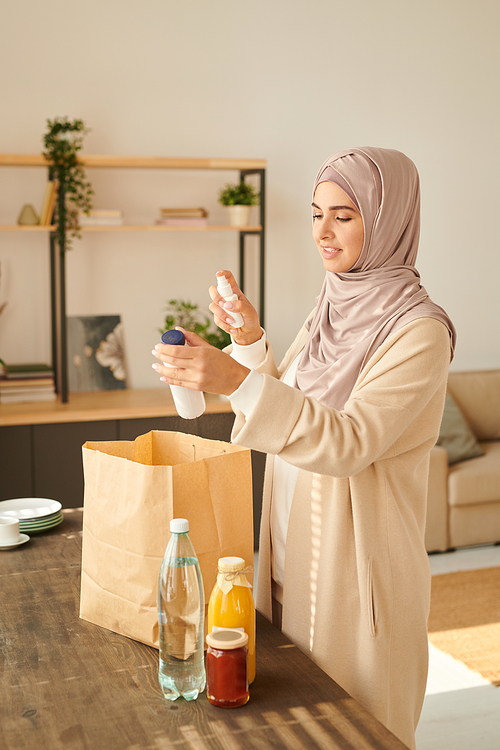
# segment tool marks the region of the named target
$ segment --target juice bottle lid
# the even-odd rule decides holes
[[[245,560],[240,557],[225,557],[223,558],[219,558],[218,563],[218,568],[220,572],[234,572],[245,569]]]
[[[228,650],[242,647],[248,643],[248,634],[242,631],[233,629],[222,629],[218,630],[214,630],[206,636],[207,644],[213,648],[224,650]]]

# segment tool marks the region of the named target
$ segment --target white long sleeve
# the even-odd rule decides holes
[[[298,469],[282,460],[279,456],[275,456],[274,462],[273,485],[273,495],[271,509],[272,566],[273,591],[280,602],[284,577],[286,539],[291,505],[293,497],[298,474]],[[248,418],[259,398],[263,384],[263,375],[252,368],[250,372],[236,391],[229,396],[231,403],[235,406]],[[264,333],[260,340],[249,346],[239,346],[233,343],[231,356],[242,365],[253,368],[261,364],[265,358],[266,350],[266,338]],[[285,376],[283,382],[288,385],[293,385],[299,358],[298,356],[290,367]]]
[[[250,372],[238,389],[229,396],[231,403],[243,413],[248,418],[260,395],[263,384],[263,376],[254,369],[263,362],[266,352],[266,338],[264,330],[262,337],[256,342],[247,346],[242,346],[233,342],[232,346],[231,357],[244,366],[250,368]]]
[[[260,339],[252,344],[244,346],[239,345],[232,340],[232,346],[231,357],[241,364],[250,368],[254,368],[261,364],[265,358],[266,352],[266,336],[265,332],[262,328],[262,335]]]

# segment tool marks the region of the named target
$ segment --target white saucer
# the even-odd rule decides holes
[[[6,550],[14,548],[23,544],[30,540],[30,538],[27,534],[20,533],[20,535],[19,540],[15,543],[10,545],[4,546],[0,546],[0,550]]]

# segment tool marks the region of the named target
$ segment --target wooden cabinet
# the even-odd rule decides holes
[[[13,425],[8,427],[0,427],[0,500],[18,497],[31,497],[34,493],[32,451],[32,430],[30,425]]]
[[[83,503],[84,485],[81,447],[87,441],[134,440],[137,436],[152,430],[166,430],[193,434],[209,439],[229,441],[234,418],[228,401],[206,394],[207,410],[200,418],[186,421],[178,416],[166,388],[157,389],[74,394],[69,405],[60,403],[4,405],[0,412],[0,500],[18,497],[46,497],[60,501],[65,508],[81,507]],[[254,525],[255,546],[258,547],[265,456],[252,450]]]
[[[99,421],[95,422],[77,422],[57,424],[33,425],[33,452],[32,457],[34,497],[45,497],[57,500],[65,507],[81,507],[83,503],[83,493],[84,489],[81,446],[88,440],[107,441],[117,440],[117,421]]]

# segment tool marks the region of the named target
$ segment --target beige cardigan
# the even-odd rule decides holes
[[[352,696],[411,748],[415,747],[414,735],[425,693],[428,659],[427,627],[430,593],[430,574],[424,539],[429,453],[437,438],[443,409],[450,356],[450,339],[447,327],[433,318],[421,318],[408,324],[385,340],[362,371],[342,412],[330,409],[279,381],[304,345],[308,332],[302,328],[278,371],[269,346],[265,362],[258,369],[264,373],[264,386],[249,419],[237,412],[232,438],[233,442],[269,454],[265,479],[260,541],[257,608],[271,619],[270,515],[273,454],[300,468],[288,523],[283,598],[283,632]]]

